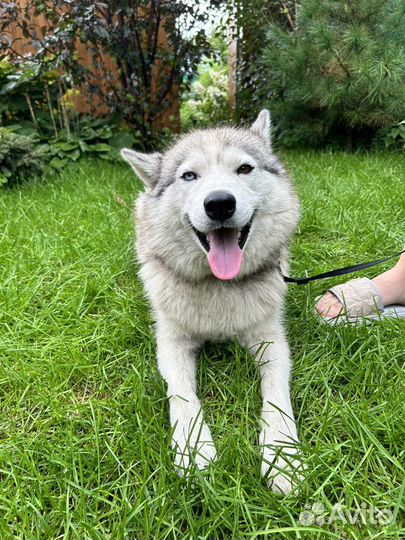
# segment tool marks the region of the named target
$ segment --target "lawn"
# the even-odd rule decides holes
[[[221,457],[207,474],[195,473],[189,481],[177,477],[172,466],[165,388],[156,368],[153,325],[137,275],[133,251],[131,204],[141,186],[127,167],[103,162],[80,162],[51,182],[0,191],[0,355],[1,361],[0,538],[49,539],[250,539],[404,538],[404,322],[393,320],[362,327],[332,327],[320,323],[313,311],[314,298],[338,279],[302,287],[290,286],[287,315],[293,359],[293,399],[308,472],[299,492],[287,497],[274,495],[261,478],[257,442],[260,409],[259,376],[250,356],[234,344],[206,347],[201,354],[199,380],[204,409]],[[291,274],[315,273],[399,251],[403,245],[404,191],[402,156],[393,154],[362,154],[291,152],[283,156],[295,179],[302,201],[302,219],[292,249]],[[345,517],[337,515],[336,503],[341,504]],[[357,510],[369,515],[350,520]]]

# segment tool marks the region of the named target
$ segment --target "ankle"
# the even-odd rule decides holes
[[[371,280],[380,291],[384,305],[397,304],[405,305],[405,273],[403,267],[396,266]]]

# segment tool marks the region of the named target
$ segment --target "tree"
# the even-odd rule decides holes
[[[207,48],[204,25],[210,15],[209,9],[199,9],[198,5],[187,1],[155,0],[114,0],[107,2],[95,2],[91,0],[31,0],[25,4],[18,2],[0,3],[0,40],[3,44],[3,50],[21,56],[16,43],[9,39],[10,29],[18,27],[33,51],[29,56],[31,62],[64,69],[77,85],[84,85],[98,100],[112,111],[120,114],[130,126],[140,132],[142,141],[148,146],[154,143],[153,135],[164,112],[171,109],[173,95],[182,82],[184,74],[194,69],[201,55]],[[91,55],[92,65],[90,69],[84,66],[78,51]],[[40,28],[33,23],[33,16],[45,16],[46,24]],[[207,0],[207,7],[218,4],[221,0]]]
[[[233,34],[237,42],[237,82],[236,115],[239,120],[253,120],[268,97],[266,80],[263,76],[263,71],[261,63],[261,58],[268,30],[271,25],[275,25],[279,28],[286,30],[294,26],[297,7],[297,0],[233,0],[229,1]]]
[[[285,143],[298,143],[321,144],[337,138],[345,141],[348,150],[365,138],[369,140],[378,128],[390,125],[405,118],[404,67],[403,54],[404,48],[403,6],[400,0],[304,0],[299,8],[292,28],[285,29],[274,23],[269,26],[266,45],[263,51],[261,76],[264,98],[272,112],[278,135]]]

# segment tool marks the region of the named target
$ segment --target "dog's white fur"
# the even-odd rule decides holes
[[[176,451],[176,465],[180,472],[187,471],[193,459],[198,467],[203,468],[217,456],[210,429],[204,421],[196,385],[196,359],[198,350],[205,341],[221,341],[236,338],[253,352],[260,367],[263,402],[260,441],[263,455],[262,474],[268,476],[274,491],[288,493],[293,487],[293,473],[297,468],[297,434],[289,392],[290,357],[283,324],[283,299],[287,289],[278,268],[287,269],[287,245],[299,218],[299,204],[289,177],[272,152],[270,141],[270,119],[268,111],[262,111],[251,128],[220,128],[197,131],[184,136],[163,154],[145,154],[124,149],[122,155],[144,181],[147,190],[138,197],[136,212],[137,234],[137,253],[141,267],[140,274],[156,317],[157,355],[159,370],[167,383],[173,438],[172,444]],[[241,228],[253,217],[250,233],[244,249],[244,263],[240,275],[232,281],[221,281],[214,277],[207,262],[207,255],[191,226],[207,234],[213,227],[212,220],[205,214],[203,202],[207,194],[218,189],[230,191],[236,198],[236,210],[228,226]],[[235,172],[244,162],[254,167],[251,173],[242,175]],[[194,171],[199,174],[196,180],[187,182],[181,177],[185,171]]]

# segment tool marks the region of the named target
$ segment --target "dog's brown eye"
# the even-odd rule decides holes
[[[237,174],[249,174],[254,168],[254,167],[248,164],[242,164],[237,170]]]
[[[192,171],[186,171],[182,176],[182,178],[186,181],[192,181],[196,179],[197,178],[197,174]]]

